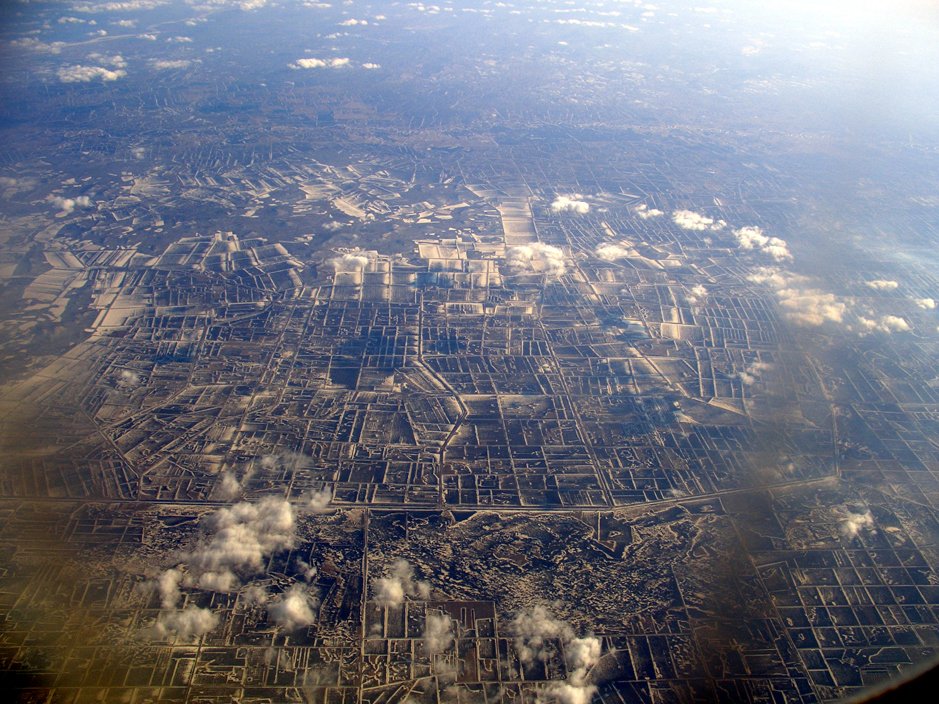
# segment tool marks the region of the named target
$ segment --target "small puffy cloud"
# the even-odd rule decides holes
[[[760,251],[770,255],[777,261],[792,259],[786,241],[776,237],[771,237],[764,235],[762,229],[756,226],[747,226],[734,231],[735,236],[741,248]]]
[[[386,606],[400,606],[404,601],[405,597],[418,598],[425,600],[430,598],[431,591],[429,583],[416,580],[413,569],[405,559],[398,559],[392,566],[391,575],[377,580],[375,600]]]
[[[67,45],[65,42],[59,42],[45,43],[31,37],[25,37],[20,39],[10,41],[9,44],[12,48],[40,52],[46,52],[54,54],[60,53]]]
[[[936,308],[936,301],[932,298],[918,298],[914,299],[914,303],[919,307],[925,310],[931,310]]]
[[[186,69],[191,65],[192,61],[184,59],[178,60],[157,60],[152,62],[151,65],[154,69],[161,70],[171,70]]]
[[[454,624],[452,618],[448,615],[431,612],[427,614],[423,636],[424,640],[424,650],[427,655],[432,656],[446,651],[454,642]]]
[[[554,246],[536,242],[529,245],[517,246],[508,250],[505,256],[507,264],[516,271],[536,271],[559,276],[563,275],[566,270],[565,258],[562,250]]]
[[[321,513],[327,510],[333,497],[332,489],[327,485],[321,489],[311,492],[307,499],[307,509],[313,513]]]
[[[298,584],[283,594],[281,598],[271,604],[268,608],[268,614],[277,626],[287,631],[291,631],[308,626],[315,622],[316,618],[314,610],[318,605],[316,597],[305,587]]]
[[[563,682],[553,682],[539,692],[538,701],[551,701],[560,704],[589,704],[598,689],[593,685],[587,684],[587,677],[590,670],[599,660],[601,653],[601,643],[595,636],[576,637],[573,630],[567,622],[557,619],[545,607],[538,606],[521,610],[512,622],[511,630],[515,637],[515,648],[520,660],[525,666],[540,660],[545,661],[554,653],[547,640],[561,641],[568,674],[567,680]]]
[[[864,508],[857,510],[850,507],[846,507],[841,513],[843,518],[840,524],[840,532],[846,537],[853,538],[863,531],[870,531],[874,529],[874,519],[872,514],[869,509]]]
[[[182,572],[176,569],[171,569],[164,572],[155,582],[155,586],[160,595],[162,608],[167,609],[174,608],[178,602],[181,595],[179,585],[182,580],[183,576]]]
[[[122,56],[118,55],[109,56],[96,53],[91,53],[86,58],[97,63],[107,64],[113,68],[124,68],[127,66],[127,62]]]
[[[536,606],[530,609],[522,609],[512,621],[510,629],[515,636],[515,647],[520,661],[524,664],[529,664],[539,660],[546,660],[551,655],[546,648],[546,639],[559,639],[563,641],[571,641],[574,636],[573,630],[566,622],[554,618],[553,614],[542,606]]]
[[[0,177],[0,186],[4,191],[4,197],[8,197],[15,194],[29,191],[35,188],[38,184],[37,180],[33,178],[24,178]]]
[[[595,255],[602,260],[610,262],[631,257],[638,257],[640,254],[631,248],[618,245],[609,244],[611,245],[602,245],[595,250]]]
[[[726,222],[722,220],[715,221],[714,219],[688,210],[680,210],[672,212],[672,221],[684,229],[699,231],[710,230],[719,230],[726,226]]]
[[[847,309],[846,303],[839,300],[832,294],[816,290],[788,289],[776,292],[780,300],[780,304],[788,318],[799,324],[808,325],[821,325],[827,321],[842,323]]]
[[[754,384],[762,374],[765,371],[771,370],[774,367],[770,364],[759,361],[754,361],[744,370],[736,374],[744,385],[749,386]]]
[[[865,282],[865,285],[872,289],[879,291],[891,291],[895,290],[899,287],[899,283],[895,281],[878,279],[878,280],[869,281]]]
[[[114,1],[98,3],[87,3],[77,4],[72,6],[72,11],[86,13],[117,12],[128,12],[146,10],[151,10],[166,4],[166,0],[131,0],[119,1]]]
[[[862,333],[871,332],[879,332],[888,333],[909,331],[910,327],[906,320],[898,316],[886,315],[876,319],[869,319],[863,316],[858,318],[858,325]]]
[[[336,273],[347,272],[354,272],[362,270],[369,264],[370,258],[364,253],[345,253],[341,256],[329,259],[327,263],[333,266]]]
[[[173,43],[190,43],[193,41],[191,38],[183,36],[176,36],[174,37],[170,37],[166,39],[166,42]]]
[[[304,580],[309,582],[317,576],[318,572],[318,567],[309,564],[301,559],[297,559],[297,568]]]
[[[155,41],[158,37],[154,34],[140,34],[142,35],[137,35],[137,38],[151,41]]]
[[[61,17],[57,20],[59,24],[71,24],[84,23],[87,21],[82,19],[74,17]]]
[[[686,297],[689,304],[694,305],[699,302],[699,300],[707,295],[707,290],[702,284],[698,284],[691,288],[690,295]]]
[[[822,325],[827,322],[842,323],[848,311],[848,305],[836,296],[808,286],[808,280],[804,277],[788,273],[774,267],[761,267],[754,273],[747,277],[751,282],[765,284],[773,290],[786,317],[799,325]]]
[[[251,585],[244,590],[240,595],[242,602],[248,607],[264,605],[268,602],[268,593],[263,587],[256,585]]]
[[[570,682],[576,686],[582,686],[588,670],[595,665],[600,658],[601,650],[601,643],[596,637],[589,636],[581,638],[575,638],[564,644],[564,657],[568,670]]]
[[[769,238],[763,235],[761,227],[752,226],[744,227],[734,231],[736,237],[740,246],[744,249],[753,249],[767,243]]]
[[[111,23],[115,25],[126,28],[133,28],[136,24],[136,20],[121,20]]]
[[[139,374],[133,371],[125,369],[121,371],[117,378],[116,383],[117,387],[123,390],[129,390],[135,388],[140,385],[141,380]]]
[[[239,583],[238,578],[231,572],[227,570],[219,572],[208,572],[201,574],[195,584],[200,589],[222,593],[230,593]]]
[[[92,203],[88,196],[81,196],[74,198],[64,198],[57,196],[48,196],[46,200],[56,207],[62,212],[67,213],[71,213],[77,208],[84,208],[91,207]]]
[[[242,502],[229,508],[222,508],[210,517],[207,524],[216,531],[192,551],[182,556],[186,564],[199,572],[219,572],[226,569],[256,572],[263,569],[265,558],[278,551],[292,546],[295,532],[294,512],[289,502],[278,497],[267,497],[256,503]]]
[[[111,70],[98,66],[73,65],[64,67],[58,69],[57,74],[60,81],[64,83],[76,83],[83,82],[87,83],[100,78],[101,82],[110,82],[115,81],[127,75],[126,71],[122,70]]]
[[[222,500],[229,501],[238,497],[242,490],[242,485],[234,475],[229,472],[227,472],[222,475],[219,483],[219,487],[216,492]]]
[[[550,207],[557,212],[573,212],[581,214],[585,214],[589,211],[590,207],[589,203],[579,199],[583,197],[578,194],[574,194],[571,196],[559,196],[552,202]]]
[[[543,701],[556,702],[559,704],[589,704],[593,698],[597,691],[597,687],[592,685],[577,685],[570,682],[551,682],[544,690],[539,693],[538,701]]]
[[[178,611],[163,611],[149,633],[159,639],[171,635],[183,638],[202,635],[216,627],[219,622],[219,617],[210,610],[191,605],[185,609]]]
[[[349,19],[339,23],[340,26],[346,26],[367,25],[369,22],[365,20],[358,20],[349,18]]]
[[[380,64],[368,62],[369,63],[365,63],[361,64],[361,68],[372,70],[378,69],[382,68]]]
[[[658,209],[650,208],[645,204],[641,204],[635,208],[634,212],[642,219],[648,219],[663,216],[664,212]]]
[[[329,68],[340,68],[350,64],[350,59],[346,58],[337,58],[329,60],[322,60],[314,58],[302,58],[288,65],[289,68],[294,69]]]
[[[381,604],[388,606],[400,606],[404,601],[406,595],[403,583],[392,577],[387,578],[380,578],[376,583],[376,593],[375,600]]]

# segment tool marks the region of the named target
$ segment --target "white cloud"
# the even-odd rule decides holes
[[[650,208],[645,204],[641,204],[635,208],[635,212],[641,219],[648,219],[663,216],[664,212],[658,209]]]
[[[188,68],[192,63],[190,60],[182,59],[180,60],[156,60],[151,63],[152,67],[158,70],[172,70]]]
[[[700,299],[707,295],[707,290],[702,284],[698,284],[691,288],[690,294],[687,298],[688,304],[694,305],[698,303]]]
[[[87,21],[82,19],[74,17],[61,17],[57,20],[59,24],[80,23],[84,23]]]
[[[337,58],[329,60],[322,60],[314,58],[301,58],[287,66],[292,69],[329,68],[340,68],[350,64],[350,59],[346,58]]]
[[[362,68],[372,70],[381,68],[381,65],[376,63],[372,63],[368,62],[370,63],[363,63],[361,66]]]
[[[222,475],[220,484],[217,492],[222,500],[228,501],[238,497],[240,495],[242,488],[241,484],[233,474],[227,472]]]
[[[619,245],[602,245],[595,250],[595,255],[602,260],[612,262],[621,259],[640,256],[639,253],[630,247],[626,247]]]
[[[554,246],[537,242],[527,245],[514,247],[505,252],[506,263],[515,270],[522,271],[526,270],[537,271],[559,276],[564,274],[566,270],[565,258],[562,250]]]
[[[155,34],[140,34],[142,35],[138,35],[138,38],[147,40],[154,41],[158,38]]]
[[[46,200],[65,213],[71,213],[78,207],[83,208],[92,207],[92,202],[88,196],[81,196],[74,198],[64,198],[57,196],[48,196]]]
[[[875,290],[882,291],[890,291],[895,290],[899,287],[899,283],[895,281],[878,279],[878,280],[869,281],[865,282],[865,285]]]
[[[376,601],[387,606],[399,606],[403,603],[406,596],[426,600],[430,598],[431,590],[428,582],[416,580],[413,569],[405,559],[398,559],[392,566],[391,576],[378,579],[376,583]]]
[[[370,259],[365,252],[360,253],[345,253],[341,256],[329,259],[327,263],[333,266],[335,272],[354,272],[364,269],[368,264]]]
[[[305,581],[309,582],[317,576],[318,572],[318,567],[309,564],[301,559],[297,559],[297,567]]]
[[[201,574],[195,584],[200,589],[222,593],[227,593],[233,590],[239,583],[237,577],[231,572],[227,570],[219,572],[208,572]]]
[[[321,513],[326,511],[333,497],[333,491],[328,485],[319,490],[312,491],[307,498],[307,508],[313,513]]]
[[[54,54],[60,53],[63,48],[68,45],[64,42],[59,42],[45,43],[30,37],[25,37],[20,39],[10,41],[9,45],[16,49],[21,49],[39,52],[46,52]]]
[[[166,39],[166,42],[175,43],[190,43],[193,41],[191,38],[183,36],[177,36],[171,37]]]
[[[444,652],[454,643],[454,624],[452,618],[448,615],[429,612],[426,617],[424,633],[424,650],[427,655],[431,656]]]
[[[546,661],[552,653],[546,640],[560,640],[564,651],[564,660],[569,674],[565,682],[553,682],[539,692],[538,702],[553,701],[562,704],[589,704],[598,688],[586,682],[589,671],[599,660],[601,653],[601,642],[592,635],[580,638],[575,637],[573,630],[567,622],[556,619],[545,607],[537,606],[530,609],[523,609],[516,616],[511,625],[511,630],[515,636],[515,646],[520,662],[527,665],[539,660]]]
[[[592,685],[576,685],[569,682],[553,682],[539,693],[536,704],[540,704],[544,701],[553,702],[560,704],[588,704],[593,698],[597,691],[597,687]]]
[[[564,649],[565,664],[567,665],[569,679],[574,686],[582,686],[588,670],[595,665],[600,658],[601,650],[601,644],[599,640],[591,635],[583,638],[576,638],[565,644]]]
[[[918,298],[914,299],[914,303],[919,307],[925,310],[931,310],[936,308],[936,301],[932,298]]]
[[[848,310],[847,304],[832,294],[808,287],[808,278],[788,273],[774,267],[762,267],[746,278],[752,282],[768,285],[774,292],[783,311],[787,318],[800,325],[821,325],[827,322],[842,323]]]
[[[708,230],[719,230],[726,226],[726,222],[722,220],[716,221],[710,217],[704,216],[689,210],[679,210],[672,213],[672,221],[684,229],[699,231]]]
[[[182,556],[186,564],[199,571],[241,570],[255,572],[263,570],[265,558],[280,550],[292,547],[295,528],[293,507],[287,501],[278,497],[267,497],[254,504],[243,502],[229,508],[221,508],[209,518],[208,523],[216,531],[190,553]]]
[[[857,511],[847,506],[842,513],[844,517],[841,523],[840,527],[842,534],[849,538],[855,538],[862,530],[873,530],[875,525],[873,516],[869,509],[864,509]]]
[[[244,590],[240,595],[243,602],[246,606],[258,606],[267,603],[268,599],[268,593],[263,587],[256,585],[251,585]]]
[[[358,20],[349,18],[349,19],[339,23],[340,26],[346,26],[367,25],[369,22],[365,20]]]
[[[737,375],[745,386],[752,386],[757,381],[764,371],[772,370],[774,365],[758,361],[753,361],[745,370],[738,372]]]
[[[103,63],[109,65],[114,68],[124,68],[127,66],[127,62],[122,56],[118,55],[109,56],[96,53],[91,53],[86,58],[97,63]]]
[[[140,385],[140,378],[139,374],[133,371],[124,369],[119,373],[116,383],[119,389],[127,390],[135,388]]]
[[[777,261],[792,259],[792,255],[788,250],[786,241],[776,237],[767,237],[759,226],[747,226],[734,231],[736,238],[742,249],[761,251],[770,255]]]
[[[166,0],[130,0],[123,2],[85,3],[73,5],[71,9],[76,12],[92,13],[111,12],[125,12],[145,10],[151,10],[166,4]]]
[[[136,25],[136,21],[132,20],[121,20],[111,23],[115,25],[126,28],[132,28]]]
[[[541,606],[536,606],[530,609],[522,609],[512,621],[511,630],[515,635],[515,647],[520,661],[524,664],[530,664],[537,660],[546,660],[550,654],[546,649],[545,639],[559,639],[563,641],[570,641],[574,636],[573,629],[565,622],[554,618],[550,611]]]
[[[283,594],[281,598],[268,607],[268,616],[281,628],[288,631],[292,631],[302,627],[308,626],[315,622],[316,618],[313,610],[318,606],[318,599],[306,588],[298,584]]]
[[[204,634],[217,626],[220,618],[210,610],[191,605],[180,611],[162,611],[149,633],[157,638],[164,638],[169,635],[174,635],[181,638]]]
[[[171,569],[164,572],[155,582],[155,586],[161,597],[161,604],[163,609],[170,609],[175,607],[178,602],[181,595],[179,585],[183,577],[182,572],[176,569]]]
[[[858,326],[862,332],[879,332],[888,333],[909,331],[910,327],[906,320],[900,317],[890,315],[886,315],[874,320],[861,316],[858,320]]]
[[[127,75],[126,71],[122,70],[109,70],[105,68],[97,66],[74,65],[58,68],[57,75],[60,81],[64,83],[91,82],[92,80],[99,79],[104,82],[108,82],[115,81]]]
[[[583,197],[578,194],[574,194],[571,196],[559,196],[552,202],[550,207],[556,212],[560,212],[564,211],[584,214],[588,212],[590,208],[589,203],[578,199]]]
[[[5,189],[4,197],[8,197],[17,193],[26,192],[35,188],[38,184],[37,180],[33,178],[22,178],[0,177],[0,188]]]

